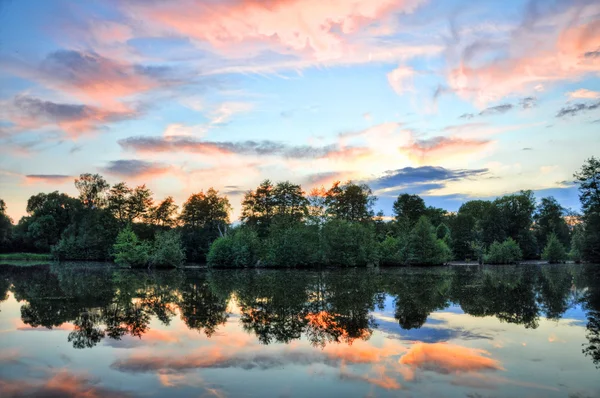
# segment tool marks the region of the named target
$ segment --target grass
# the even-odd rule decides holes
[[[54,260],[50,254],[27,253],[8,253],[4,254],[0,254],[0,261],[42,261],[46,262]]]

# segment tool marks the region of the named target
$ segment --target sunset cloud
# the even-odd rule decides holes
[[[62,184],[73,181],[73,177],[68,175],[52,174],[30,174],[25,176],[27,183],[43,183],[53,185],[58,184]]]
[[[400,363],[425,370],[429,370],[445,374],[452,373],[504,370],[499,361],[493,359],[489,357],[489,353],[483,350],[464,347],[446,343],[415,343],[405,355],[400,359]]]
[[[102,171],[112,175],[127,177],[150,177],[160,175],[168,172],[173,168],[169,165],[158,162],[154,162],[132,159],[128,159],[124,160],[110,161],[108,166],[102,168]]]

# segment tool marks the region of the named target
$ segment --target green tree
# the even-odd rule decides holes
[[[107,208],[115,217],[118,220],[122,223],[126,222],[129,219],[127,211],[129,200],[133,190],[127,186],[125,182],[120,182],[120,183],[113,185],[109,191],[107,197]]]
[[[574,176],[579,187],[580,199],[583,212],[583,219],[585,226],[585,237],[583,251],[583,259],[596,263],[600,262],[600,161],[594,157],[591,157]]]
[[[406,244],[406,240],[398,237],[388,236],[379,244],[379,261],[381,265],[402,265],[406,264],[407,260]]]
[[[202,191],[199,193],[191,195],[184,204],[179,218],[182,223],[186,226],[203,228],[208,227],[213,227],[224,228],[229,222],[229,214],[231,207],[226,196],[220,196],[218,192],[210,187],[206,194]]]
[[[256,265],[260,257],[261,248],[259,239],[256,232],[246,227],[236,228],[225,236],[217,238],[210,247],[207,257],[207,263],[209,267],[247,267]]]
[[[338,180],[332,186],[325,194],[325,202],[328,214],[331,218],[353,222],[364,222],[373,220],[374,213],[372,209],[376,199],[371,190],[366,184],[355,184],[351,180],[342,185]]]
[[[271,227],[270,235],[266,242],[264,263],[269,266],[288,267],[292,267],[312,265],[316,265],[322,263],[322,252],[320,246],[319,226],[313,225],[307,225],[299,223],[275,222]]]
[[[522,253],[520,248],[518,244],[511,238],[507,238],[503,243],[495,242],[491,245],[485,258],[485,263],[492,264],[512,264],[522,259]]]
[[[410,229],[418,222],[420,218],[426,214],[426,208],[424,200],[417,195],[411,195],[406,193],[398,196],[393,205],[393,211],[396,222],[406,224]]]
[[[455,259],[460,260],[472,259],[474,255],[472,248],[472,242],[476,240],[476,229],[477,221],[471,214],[463,213],[459,209],[459,212],[453,221],[452,228],[452,247]]]
[[[152,191],[144,184],[133,189],[126,203],[126,211],[128,222],[141,221],[145,221],[148,217],[152,209],[153,205]]]
[[[534,258],[537,254],[537,247],[531,231],[533,220],[533,214],[535,210],[535,199],[532,191],[529,190],[525,191],[520,191],[518,194],[506,195],[496,199],[493,203],[495,207],[499,209],[502,218],[505,224],[505,230],[506,236],[511,238],[519,244],[525,258]]]
[[[323,255],[325,263],[337,266],[345,267],[377,265],[378,261],[377,252],[377,245],[372,225],[352,222],[341,219],[335,219],[328,222],[323,226],[322,235]]]
[[[150,211],[149,220],[155,225],[166,227],[172,227],[176,222],[178,206],[174,201],[172,197],[168,196]]]
[[[493,205],[492,202],[483,200],[471,200],[473,201],[468,201],[462,204],[457,213],[473,217],[477,221],[483,220],[490,207]]]
[[[6,213],[6,205],[4,200],[0,199],[0,251],[3,251],[11,247],[12,230],[13,228],[12,220]]]
[[[581,262],[583,258],[585,246],[585,237],[584,226],[581,224],[575,226],[572,233],[571,242],[571,249],[569,255],[570,258],[577,263]]]
[[[180,233],[171,230],[169,231],[162,231],[157,233],[150,258],[150,265],[157,267],[169,267],[176,268],[181,266],[185,261],[186,256],[182,245]]]
[[[273,217],[275,213],[276,200],[274,194],[274,187],[270,180],[265,180],[253,191],[249,191],[245,193],[242,203],[241,221],[248,225],[256,228],[262,238],[267,235]]]
[[[277,183],[273,190],[274,208],[274,216],[283,219],[288,222],[298,222],[303,220],[308,214],[308,200],[304,197],[304,193],[300,185],[293,184],[287,181]]]
[[[411,232],[408,243],[408,260],[411,264],[424,265],[438,265],[443,264],[451,259],[451,251],[443,240],[437,238],[434,229],[426,215],[421,217]]]
[[[114,260],[117,265],[133,267],[142,267],[147,265],[150,257],[150,246],[145,242],[140,241],[129,225],[126,228],[120,231],[113,246]]]
[[[534,215],[535,226],[534,224],[536,238],[540,248],[546,247],[547,237],[554,233],[562,245],[568,246],[569,242],[569,228],[564,218],[565,210],[554,197],[548,197],[546,198],[542,198]]]
[[[542,259],[547,261],[551,264],[564,262],[567,258],[567,254],[564,247],[558,238],[555,233],[551,233],[547,239],[547,243],[543,250],[542,255]]]
[[[107,192],[110,186],[103,177],[97,174],[84,173],[86,174],[81,174],[79,178],[75,179],[75,186],[79,192],[79,198],[84,205],[89,208],[101,208],[105,206]]]

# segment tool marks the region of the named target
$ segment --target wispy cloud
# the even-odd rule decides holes
[[[132,159],[128,159],[126,160],[118,160],[109,162],[107,166],[102,168],[102,171],[112,175],[127,177],[143,177],[154,176],[164,174],[172,170],[172,166],[163,163]]]

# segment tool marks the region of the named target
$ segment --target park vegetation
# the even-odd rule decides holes
[[[574,176],[580,191],[581,215],[565,209],[552,196],[537,200],[531,190],[498,197],[492,201],[476,200],[466,201],[456,213],[429,206],[417,195],[402,193],[395,200],[391,218],[374,212],[376,197],[367,185],[350,181],[333,183],[329,189],[321,188],[305,193],[301,186],[287,181],[275,183],[265,179],[256,189],[246,192],[242,200],[240,221],[232,225],[230,218],[232,208],[227,197],[212,188],[192,194],[180,208],[171,196],[155,203],[152,192],[144,185],[129,187],[124,181],[111,186],[99,174],[83,174],[74,181],[79,194],[76,198],[60,192],[40,193],[29,198],[25,216],[15,225],[6,212],[5,202],[0,199],[0,253],[50,253],[59,260],[112,261],[127,267],[177,267],[187,262],[205,263],[214,267],[285,267],[328,266],[343,267],[389,265],[441,265],[452,260],[494,264],[506,264],[541,258],[552,263],[569,260],[600,263],[600,161],[591,157]]]

